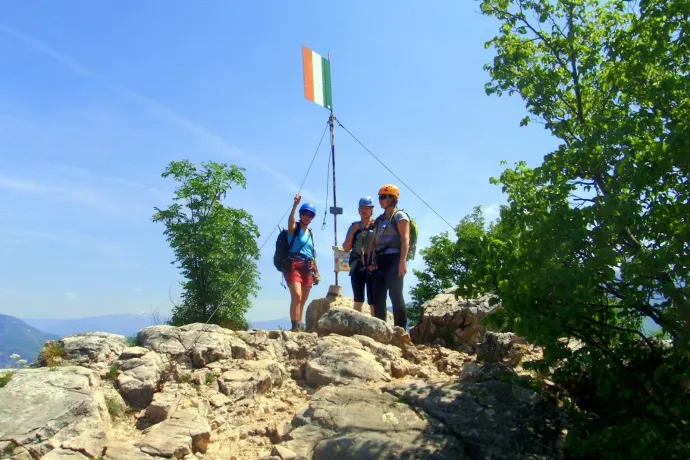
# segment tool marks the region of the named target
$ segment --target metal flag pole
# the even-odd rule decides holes
[[[335,142],[335,123],[334,125],[335,118],[332,110],[329,119],[331,142],[332,177],[333,187],[333,206],[329,209],[334,218],[334,246],[338,246],[337,225],[337,218],[338,214],[342,214],[342,209],[337,207],[336,182]],[[339,272],[336,260],[336,265],[334,270],[335,274],[335,286],[338,286],[339,281],[338,276]]]
[[[336,184],[335,139],[335,119],[332,101],[331,68],[330,64],[331,58],[330,51],[326,59],[305,46],[302,46],[304,85],[304,92],[305,98],[325,108],[330,110],[329,122],[331,145],[331,152],[333,188],[333,206],[329,208],[334,217],[334,251],[338,247],[337,224],[337,216],[344,213],[342,208],[337,207]],[[328,294],[337,296],[341,295],[342,290],[339,286],[338,273],[340,269],[338,257],[334,252],[334,265],[335,284],[329,287]]]

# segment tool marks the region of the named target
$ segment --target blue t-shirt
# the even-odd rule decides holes
[[[297,253],[308,259],[314,258],[314,250],[313,237],[309,231],[305,231],[300,225],[297,231],[297,238],[294,233],[292,236],[288,234],[288,242],[294,240],[289,250],[289,252],[293,254]]]

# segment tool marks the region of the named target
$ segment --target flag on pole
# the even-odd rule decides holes
[[[303,67],[304,89],[305,98],[332,111],[332,100],[331,77],[330,61],[304,46],[302,46]]]

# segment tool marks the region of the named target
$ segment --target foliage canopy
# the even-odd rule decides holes
[[[247,325],[244,315],[250,306],[250,296],[258,293],[259,273],[255,262],[259,257],[259,250],[256,243],[259,233],[251,215],[243,209],[237,209],[224,205],[222,201],[234,184],[245,189],[246,181],[243,168],[214,162],[202,163],[200,170],[188,160],[171,161],[161,176],[165,178],[171,177],[180,184],[176,189],[172,204],[164,210],[156,208],[152,220],[163,223],[166,228],[164,232],[175,254],[175,259],[172,263],[177,265],[185,279],[182,283],[182,304],[174,306],[171,324],[177,326],[197,322],[206,322],[214,311],[210,322],[234,329],[246,329]]]
[[[690,356],[690,290],[687,283],[690,271],[690,127],[690,2],[650,0],[644,2],[577,0],[483,0],[481,12],[500,21],[498,34],[487,43],[497,54],[485,67],[491,77],[486,94],[519,94],[529,114],[520,124],[541,123],[561,144],[534,169],[522,161],[490,181],[501,186],[507,198],[498,221],[487,227],[478,208],[459,225],[454,240],[444,233],[423,253],[428,266],[413,294],[418,301],[450,285],[458,286],[458,295],[470,298],[489,291],[498,294],[502,307],[491,321],[544,347],[544,361],[536,365],[572,397],[574,429],[568,435],[567,447],[572,456],[618,458],[690,458]],[[643,334],[640,323],[650,317],[669,340],[663,341]],[[583,347],[572,347],[573,338]]]

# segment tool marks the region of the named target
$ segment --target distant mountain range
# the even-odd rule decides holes
[[[44,332],[57,335],[61,337],[83,332],[106,332],[123,335],[127,337],[135,335],[141,329],[155,324],[150,314],[145,314],[138,315],[132,314],[113,314],[72,319],[21,319],[26,323]]]
[[[47,334],[28,324],[14,317],[0,314],[0,368],[12,367],[16,364],[16,360],[10,358],[11,355],[17,354],[23,359],[30,363],[36,359],[40,351],[47,340],[55,340],[59,338],[59,335]]]
[[[57,335],[61,337],[82,332],[94,332],[99,331],[123,335],[127,337],[135,335],[141,329],[148,326],[155,325],[151,315],[119,314],[114,314],[73,319],[21,319],[27,324],[47,333]],[[279,326],[285,329],[289,329],[291,325],[290,319],[288,317],[269,320],[249,322],[250,328],[269,330],[276,330]]]

